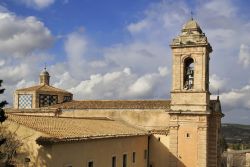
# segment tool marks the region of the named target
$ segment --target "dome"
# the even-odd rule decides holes
[[[191,19],[185,24],[184,25],[182,29],[182,31],[196,30],[197,31],[202,32],[200,27],[196,21],[192,19]]]
[[[50,76],[47,70],[46,71],[46,66],[44,69],[40,74],[40,84],[45,85],[49,85]]]

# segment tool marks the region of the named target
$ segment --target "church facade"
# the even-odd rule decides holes
[[[26,144],[33,145],[32,150],[27,148],[31,152],[28,156],[30,160],[29,166],[59,166],[114,167],[220,167],[220,161],[221,152],[220,143],[220,133],[222,113],[219,97],[213,100],[210,99],[209,84],[209,62],[212,49],[205,35],[196,21],[191,18],[183,27],[179,36],[174,38],[170,46],[172,50],[172,87],[170,100],[73,100],[73,96],[71,93],[49,86],[49,75],[47,71],[42,72],[40,76],[40,85],[29,88],[20,89],[15,92],[15,97],[14,108],[8,112],[10,125],[12,131],[17,126],[21,126],[20,130],[15,131],[20,136],[24,136],[28,133],[34,134],[32,138],[28,138]],[[22,102],[28,97],[28,102]],[[62,112],[55,114],[58,110]]]

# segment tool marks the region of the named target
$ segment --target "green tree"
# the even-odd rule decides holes
[[[18,139],[17,138],[15,134],[10,132],[7,130],[5,125],[2,125],[2,124],[7,118],[7,116],[6,116],[3,108],[8,104],[6,100],[0,102],[0,124],[1,122],[0,129],[0,166],[3,165],[7,167],[10,167],[15,166],[15,157],[17,149],[22,145],[22,142]],[[4,88],[1,88],[3,80],[0,80],[0,94],[3,94],[5,90]]]
[[[6,126],[4,126],[0,128],[0,138],[4,138],[6,141],[1,145],[0,150],[0,166],[3,165],[7,167],[11,167],[18,166],[18,159],[19,149],[23,144],[21,140],[19,139],[15,133],[9,131]]]
[[[5,121],[7,117],[5,114],[3,107],[8,104],[7,101],[3,100],[5,101],[1,101],[0,104],[0,121],[1,123]],[[3,94],[5,90],[4,88],[1,88],[3,80],[0,80],[0,94]],[[6,139],[5,138],[1,138],[3,139],[0,139],[0,144],[1,146],[4,142],[5,144]]]

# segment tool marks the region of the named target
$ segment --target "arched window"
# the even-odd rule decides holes
[[[184,64],[184,89],[189,90],[189,89],[193,89],[194,83],[194,60],[191,58],[189,57],[185,59]]]

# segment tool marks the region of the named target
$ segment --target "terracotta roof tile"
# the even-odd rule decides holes
[[[61,92],[68,93],[72,94],[71,93],[62,89],[56,88],[52,86],[48,85],[37,85],[35,86],[30,87],[26,88],[18,89],[15,91],[35,91],[50,92]]]
[[[47,135],[40,137],[44,141],[69,141],[77,139],[78,140],[83,140],[99,138],[115,137],[124,136],[128,136],[147,135],[147,132],[125,124],[118,121],[111,120],[107,118],[74,118],[64,117],[32,116],[22,115],[8,114],[8,120],[9,120],[33,129],[42,132]]]
[[[89,100],[77,101],[73,100],[75,101],[67,102],[50,106],[48,107],[51,108],[59,108],[59,107],[63,109],[169,109],[170,105],[170,100]]]

